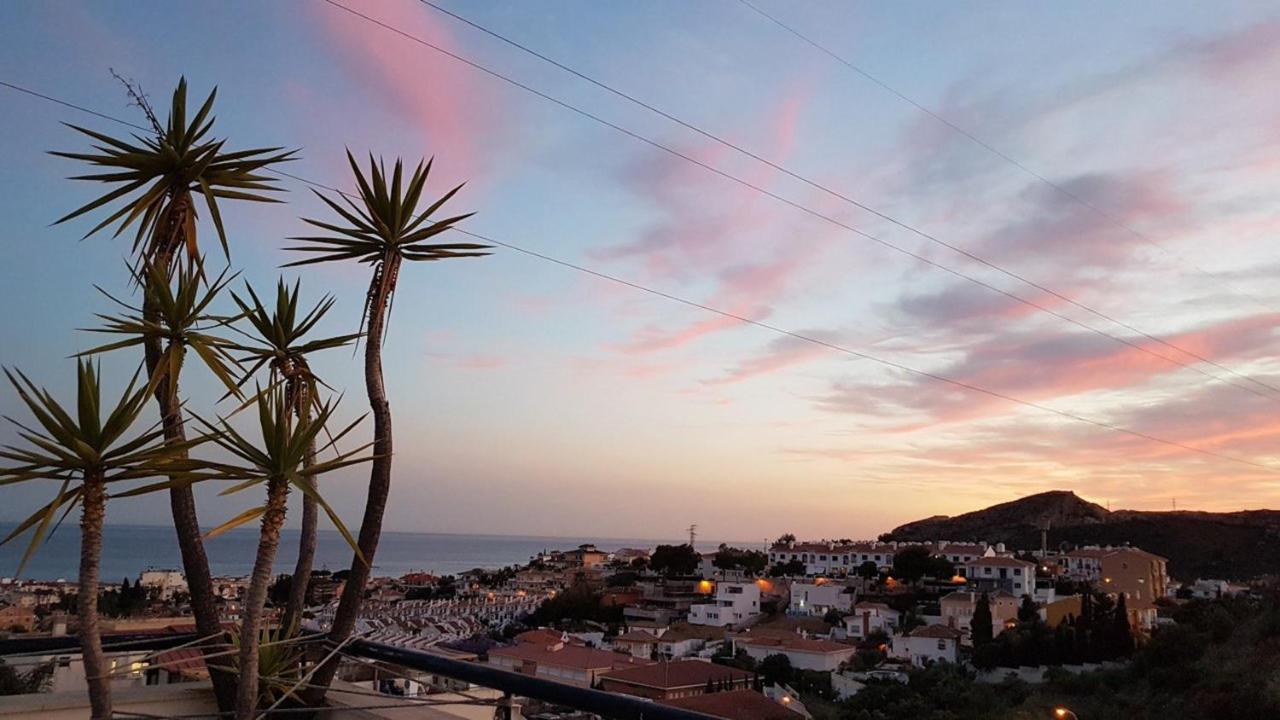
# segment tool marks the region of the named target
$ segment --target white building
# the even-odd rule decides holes
[[[1102,558],[1108,551],[1100,548],[1081,548],[1064,554],[1055,559],[1060,571],[1072,579],[1080,581],[1098,582],[1102,577]]]
[[[982,591],[1004,590],[1018,596],[1033,593],[1035,588],[1036,564],[1031,562],[1011,557],[1003,557],[996,556],[976,559],[959,567],[957,573],[966,578],[970,589]]]
[[[892,567],[896,543],[840,543],[823,541],[819,542],[791,542],[772,545],[768,553],[770,565],[781,565],[796,561],[804,564],[806,575],[830,575],[841,576],[855,574],[864,562],[874,562],[878,568],[885,569]]]
[[[177,570],[149,569],[142,572],[137,583],[148,590],[156,591],[159,597],[164,600],[170,600],[176,592],[187,593],[188,585],[183,573]]]
[[[962,634],[959,630],[941,625],[930,625],[917,628],[904,635],[893,638],[893,651],[895,656],[906,659],[915,667],[924,667],[939,662],[958,663],[960,641]]]
[[[761,595],[759,586],[753,582],[731,582],[723,581],[717,583],[714,601],[696,603],[690,606],[688,620],[690,624],[720,627],[731,625],[739,625],[760,613],[760,601]]]
[[[860,602],[853,606],[851,614],[843,618],[843,623],[847,637],[861,641],[877,631],[891,636],[899,625],[901,614],[884,603],[868,602]]]
[[[783,655],[787,657],[792,667],[797,669],[830,672],[839,669],[842,664],[849,661],[857,650],[854,646],[828,640],[805,638],[798,635],[778,636],[756,636],[746,634],[733,637],[735,649],[740,648],[758,662],[771,655]]]
[[[790,587],[790,598],[789,613],[803,615],[823,616],[832,609],[846,614],[851,611],[856,594],[852,587],[820,578],[812,582],[804,581],[793,582]]]

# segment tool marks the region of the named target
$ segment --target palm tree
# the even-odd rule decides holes
[[[316,195],[340,217],[339,224],[310,219],[303,220],[327,234],[295,238],[303,244],[288,249],[316,255],[288,265],[297,266],[334,261],[354,261],[370,265],[373,271],[366,298],[361,329],[367,324],[365,347],[365,383],[374,423],[373,459],[365,509],[359,534],[359,552],[354,559],[330,631],[330,639],[341,643],[353,631],[381,533],[382,520],[389,494],[392,458],[392,430],[390,409],[385,389],[381,358],[382,344],[401,266],[404,261],[431,261],[487,255],[488,245],[469,243],[433,243],[428,240],[453,227],[472,213],[432,221],[432,216],[463,187],[459,185],[419,211],[419,205],[432,162],[420,162],[405,184],[402,162],[397,159],[389,184],[384,164],[370,156],[367,177],[349,151],[346,155],[358,186],[359,203],[346,194],[332,199],[316,191]],[[330,683],[338,665],[331,661],[317,672],[314,683],[323,688]],[[324,690],[310,694],[309,701],[319,701]]]
[[[260,438],[256,441],[239,433],[224,417],[215,424],[200,420],[211,442],[233,457],[237,464],[208,463],[204,466],[222,479],[239,481],[221,494],[232,494],[254,487],[266,487],[266,501],[239,514],[210,531],[208,538],[260,518],[261,528],[256,558],[245,599],[242,623],[239,634],[238,675],[235,715],[239,720],[253,720],[259,696],[260,633],[271,573],[286,512],[288,491],[294,488],[315,500],[354,549],[357,545],[338,516],[316,490],[310,479],[317,475],[370,460],[369,456],[359,456],[371,443],[326,461],[304,467],[309,450],[331,418],[334,406],[330,403],[319,405],[313,413],[297,419],[294,404],[283,386],[257,391],[255,403],[257,409]],[[361,417],[332,439],[330,447],[360,422]]]
[[[237,344],[235,348],[246,371],[239,384],[244,385],[263,366],[269,369],[268,389],[284,384],[286,402],[299,420],[306,421],[313,409],[320,408],[319,385],[323,384],[312,371],[308,356],[319,351],[343,346],[360,336],[353,334],[306,341],[305,336],[318,324],[334,303],[332,296],[325,296],[306,314],[298,315],[299,282],[290,290],[282,279],[278,282],[274,311],[267,309],[251,286],[246,285],[247,300],[232,292],[232,296],[253,333],[244,333],[252,344]],[[318,515],[317,504],[311,494],[304,494],[298,555],[281,626],[291,633],[300,620],[315,552]],[[316,463],[315,442],[309,446],[303,461],[304,469]],[[314,484],[314,476],[307,475],[303,480]]]
[[[225,140],[211,137],[216,87],[188,123],[186,81],[183,77],[174,91],[168,120],[162,125],[140,90],[128,85],[129,93],[143,110],[153,130],[150,137],[133,135],[127,141],[77,126],[69,126],[93,140],[95,153],[56,152],[52,154],[90,164],[103,171],[72,178],[112,185],[110,191],[59,219],[58,223],[117,204],[85,237],[115,223],[117,236],[136,224],[132,249],[145,282],[167,282],[167,274],[184,259],[191,265],[203,264],[198,241],[196,195],[202,197],[226,255],[229,251],[218,200],[277,202],[266,193],[280,191],[261,171],[292,158],[293,153],[270,147],[229,152]],[[205,637],[222,632],[191,486],[175,482],[168,494],[198,631]],[[185,439],[177,374],[172,372],[166,388],[155,381],[170,370],[162,364],[162,339],[152,336],[143,344],[144,356],[167,442],[180,446]],[[234,702],[234,679],[214,670],[211,675],[220,710],[229,712]],[[150,322],[158,311],[144,303],[142,316]],[[216,645],[206,648],[207,655],[221,649]],[[157,273],[142,273],[146,267],[155,268]]]
[[[0,458],[15,464],[0,469],[0,486],[41,479],[61,482],[55,497],[17,526],[2,542],[7,542],[31,530],[31,538],[19,568],[19,573],[50,530],[54,516],[61,511],[64,517],[77,507],[81,508],[81,550],[77,609],[84,665],[93,719],[111,717],[110,671],[105,662],[98,623],[99,569],[104,515],[109,485],[171,472],[188,483],[195,479],[175,456],[184,454],[193,443],[167,444],[158,425],[129,439],[124,438],[148,402],[148,388],[139,385],[137,374],[103,420],[99,374],[87,360],[78,362],[76,414],[68,413],[49,392],[36,387],[22,372],[5,370],[5,374],[39,425],[37,429],[12,420],[28,447],[8,446],[0,451]],[[153,485],[116,495],[120,497],[155,490]]]

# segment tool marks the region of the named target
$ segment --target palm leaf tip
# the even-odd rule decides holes
[[[77,175],[76,179],[101,183],[111,187],[99,196],[56,220],[55,225],[110,206],[105,217],[86,233],[85,238],[115,224],[115,236],[137,224],[134,251],[142,255],[162,251],[168,246],[156,237],[186,226],[181,252],[197,256],[192,196],[202,197],[225,252],[226,239],[218,199],[271,202],[276,200],[270,195],[284,190],[259,172],[296,158],[295,151],[272,147],[233,151],[225,150],[226,140],[208,138],[215,121],[212,112],[217,89],[213,90],[188,122],[186,80],[180,80],[173,94],[168,121],[156,127],[151,136],[133,135],[131,140],[121,139],[71,124],[70,128],[92,140],[92,152],[51,151],[55,155],[109,171]]]

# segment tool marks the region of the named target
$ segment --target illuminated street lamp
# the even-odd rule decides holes
[[[1060,706],[1054,709],[1054,716],[1059,720],[1079,720],[1078,716],[1072,711],[1064,707]]]

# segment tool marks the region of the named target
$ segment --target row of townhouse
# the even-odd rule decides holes
[[[772,544],[768,553],[770,565],[779,565],[795,562],[804,563],[806,575],[846,575],[856,573],[860,567],[869,562],[874,563],[881,570],[892,569],[895,554],[901,549],[921,545],[927,546],[936,555],[958,565],[964,564],[986,557],[1010,556],[1003,544],[935,542],[929,543],[908,543],[834,542],[830,541],[808,542],[789,542]]]
[[[891,568],[894,554],[898,544],[813,542],[774,543],[768,552],[770,565],[780,565],[792,562],[804,563],[807,575],[837,575],[853,573],[866,562],[873,562],[880,568]]]

